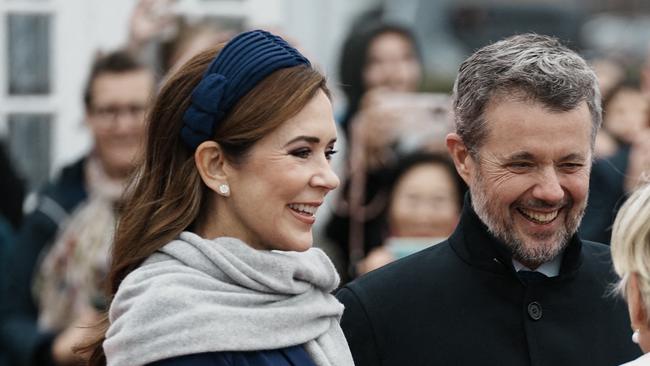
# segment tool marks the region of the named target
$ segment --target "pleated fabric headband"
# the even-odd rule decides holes
[[[190,106],[185,112],[183,117],[184,125],[181,131],[181,138],[188,148],[194,150],[203,142],[212,139],[217,125],[237,102],[267,76],[279,69],[302,65],[310,66],[310,62],[301,54],[280,37],[263,30],[255,30],[239,34],[227,43],[216,58],[212,61],[202,79],[192,92]]]

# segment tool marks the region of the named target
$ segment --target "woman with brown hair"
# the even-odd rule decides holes
[[[111,302],[104,339],[97,343],[89,364],[118,365],[272,365],[353,365],[352,358],[338,323],[344,307],[329,293],[337,287],[339,279],[331,262],[321,250],[311,247],[314,217],[326,194],[340,183],[329,164],[337,135],[325,79],[301,54],[279,37],[260,30],[242,33],[221,47],[198,54],[171,77],[162,89],[150,112],[145,157],[126,202],[116,230],[111,269],[108,280]]]

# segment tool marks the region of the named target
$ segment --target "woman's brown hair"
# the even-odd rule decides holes
[[[208,66],[222,48],[218,46],[201,53],[190,60],[167,81],[157,97],[148,116],[147,136],[144,160],[132,180],[129,194],[121,208],[121,215],[116,229],[110,270],[107,279],[107,291],[109,299],[114,296],[124,278],[152,254],[178,236],[182,231],[190,229],[203,217],[210,192],[201,179],[195,165],[193,152],[181,141],[180,132],[183,126],[183,115],[189,105],[192,91],[199,82]],[[321,89],[329,96],[324,76],[311,67],[302,65],[275,71],[239,100],[223,120],[218,122],[214,139],[221,146],[228,161],[236,165],[244,163],[248,152],[254,144],[300,111]],[[106,361],[102,345],[109,322],[107,317],[101,324],[100,336],[82,351],[92,352],[89,365],[105,365]]]

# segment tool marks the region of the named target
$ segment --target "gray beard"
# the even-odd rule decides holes
[[[546,235],[538,237],[534,239],[544,240],[548,245],[535,245],[536,243],[527,243],[514,229],[514,222],[506,217],[499,219],[498,215],[490,212],[490,203],[487,195],[484,189],[484,181],[481,175],[477,174],[475,181],[470,186],[470,191],[472,199],[472,205],[478,217],[487,227],[490,233],[505,244],[512,252],[514,259],[534,269],[540,265],[551,260],[564,251],[569,242],[571,237],[575,234],[585,211],[585,207],[582,207],[578,214],[572,217],[570,212],[567,213],[565,225],[551,236]]]

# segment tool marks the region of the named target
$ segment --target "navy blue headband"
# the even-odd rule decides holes
[[[190,106],[185,112],[183,117],[184,125],[181,132],[182,141],[193,151],[200,144],[213,138],[216,126],[239,100],[268,75],[279,69],[302,65],[310,66],[310,62],[295,49],[280,37],[262,30],[255,30],[242,33],[230,40],[211,63],[203,77],[192,93]]]

